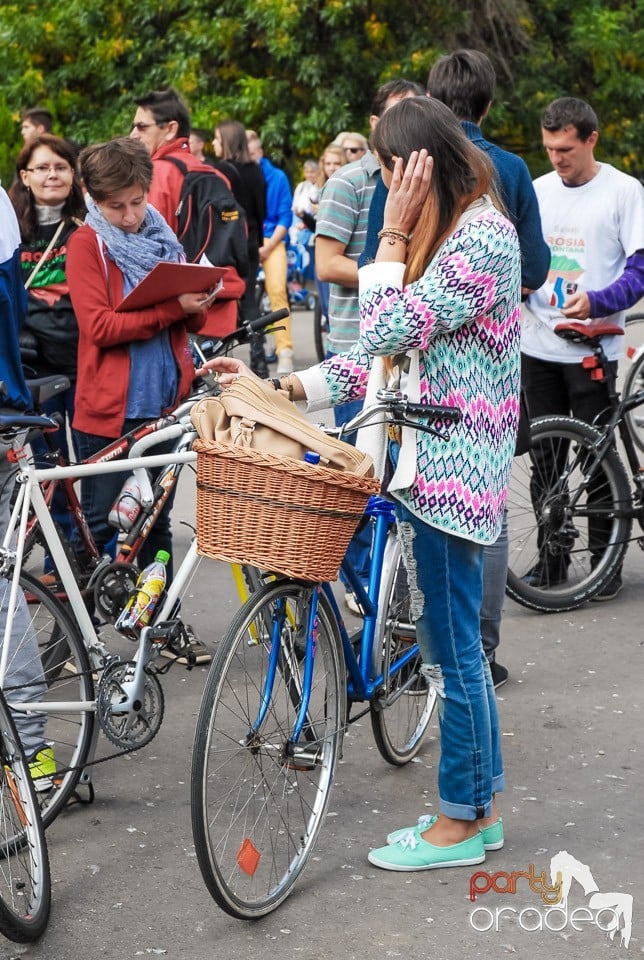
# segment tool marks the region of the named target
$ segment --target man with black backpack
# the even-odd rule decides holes
[[[205,258],[212,264],[229,268],[223,279],[223,289],[210,309],[202,333],[219,336],[233,331],[237,324],[238,301],[245,291],[244,278],[248,271],[248,249],[245,216],[230,188],[230,184],[224,174],[193,156],[189,148],[190,118],[188,107],[174,88],[170,87],[135,98],[137,108],[130,136],[142,142],[151,156],[154,172],[148,200],[161,213],[182,243],[188,262],[202,262]]]

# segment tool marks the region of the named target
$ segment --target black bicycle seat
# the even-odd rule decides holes
[[[26,384],[32,396],[34,407],[38,408],[49,399],[68,389],[70,385],[70,381],[68,377],[63,375],[53,375],[45,377],[26,380]]]
[[[563,339],[577,343],[589,343],[604,336],[623,335],[624,331],[621,327],[613,323],[601,320],[588,322],[567,321],[557,324],[554,328],[554,332]]]

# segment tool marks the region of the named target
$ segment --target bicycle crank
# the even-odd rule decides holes
[[[156,676],[146,670],[137,672],[137,664],[133,661],[120,661],[108,665],[103,672],[98,685],[96,705],[98,720],[107,738],[115,745],[122,748],[139,748],[148,744],[159,730],[164,715],[164,698],[162,688]]]
[[[109,564],[101,569],[96,576],[94,584],[94,600],[96,609],[108,623],[114,623],[122,611],[136,585],[139,570],[131,564],[114,562]]]

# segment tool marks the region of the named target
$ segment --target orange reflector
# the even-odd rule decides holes
[[[628,346],[626,350],[626,354],[629,359],[633,359],[634,356],[638,349],[632,346]]]
[[[262,855],[253,844],[249,838],[245,838],[241,845],[237,855],[237,862],[242,871],[248,875],[253,876],[257,868]]]
[[[9,768],[5,767],[6,778],[9,788],[12,800],[16,810],[17,815],[22,827],[25,828],[29,822],[25,812],[15,779],[13,772]]]

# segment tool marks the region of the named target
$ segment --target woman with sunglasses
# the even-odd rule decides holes
[[[368,143],[365,137],[361,133],[347,132],[341,132],[333,143],[340,146],[345,155],[345,162],[348,163],[361,159],[366,153],[368,149]]]

